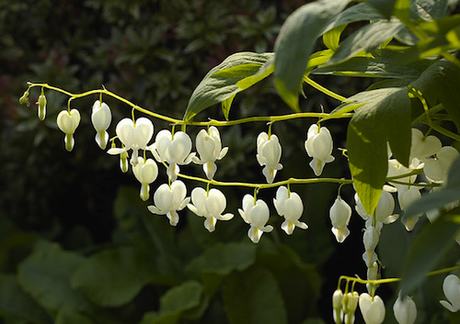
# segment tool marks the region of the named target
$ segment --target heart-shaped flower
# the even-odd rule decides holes
[[[417,315],[417,310],[415,302],[410,297],[406,295],[405,297],[401,298],[401,292],[398,296],[398,298],[393,306],[394,315],[396,319],[399,324],[412,324],[415,322]]]
[[[71,151],[74,146],[74,140],[73,135],[80,122],[80,113],[76,108],[71,110],[64,110],[59,113],[57,119],[57,124],[59,129],[66,134],[64,139],[65,145],[67,151]]]
[[[92,111],[91,120],[94,127],[97,133],[95,139],[97,143],[101,149],[105,149],[108,141],[108,134],[106,130],[109,128],[112,118],[111,111],[109,107],[106,103],[96,100],[92,107]]]
[[[329,214],[332,225],[331,231],[332,231],[336,238],[337,242],[342,243],[350,233],[348,226],[351,217],[352,211],[350,206],[338,196],[336,199],[329,212]]]
[[[385,307],[382,299],[378,296],[371,297],[368,293],[362,293],[359,298],[359,307],[363,316],[363,318],[366,324],[380,324],[384,321],[385,317]]]
[[[418,129],[412,127],[412,139],[410,156],[413,158],[423,159],[429,156],[432,156],[436,154],[441,150],[442,144],[440,140],[435,136],[431,135],[425,137],[423,133]]]
[[[282,150],[278,137],[272,133],[270,136],[267,133],[263,132],[258,135],[257,142],[257,152],[256,156],[258,163],[262,166],[264,166],[263,173],[266,178],[267,183],[272,183],[277,172],[283,168],[282,164],[279,163],[281,158]]]
[[[273,200],[275,208],[280,216],[284,216],[285,220],[280,227],[287,233],[285,234],[291,235],[296,226],[302,229],[307,229],[308,227],[306,223],[299,221],[304,209],[302,200],[298,194],[294,192],[290,192],[286,187],[280,186],[276,193],[276,198]]]
[[[193,162],[199,164],[203,164],[203,169],[208,179],[212,180],[217,169],[215,161],[222,159],[226,155],[228,151],[228,147],[222,148],[220,134],[217,128],[212,125],[209,129],[205,130],[204,129],[199,132],[196,138],[196,148],[201,158],[195,157],[193,158]]]
[[[316,124],[312,124],[308,130],[307,135],[307,139],[305,142],[305,148],[308,155],[313,158],[310,165],[314,172],[316,176],[320,176],[325,165],[327,163],[333,162],[336,159],[331,155],[333,147],[333,143],[331,135],[328,129],[324,127],[320,127]]]
[[[267,205],[263,200],[259,199],[255,200],[253,196],[248,194],[243,197],[242,206],[244,208],[238,210],[241,216],[245,222],[251,225],[251,226],[248,232],[248,236],[254,243],[258,243],[261,237],[264,232],[271,232],[274,228],[270,225],[266,225],[269,218],[269,209]]]
[[[445,146],[436,154],[436,158],[432,159],[426,159],[425,162],[424,171],[426,176],[430,181],[440,183],[444,183],[447,179],[448,174],[450,167],[455,159],[459,154],[459,153],[454,147],[450,146]]]
[[[154,195],[154,205],[148,206],[149,211],[155,214],[162,215],[166,215],[169,220],[171,226],[176,226],[179,220],[179,217],[177,211],[179,211],[186,207],[190,200],[190,198],[186,196],[187,190],[185,185],[182,181],[178,180],[171,183],[171,185],[166,184],[162,184],[156,191]]]
[[[442,305],[448,310],[452,312],[456,312],[460,310],[460,281],[459,277],[453,274],[449,274],[444,280],[443,285],[443,291],[448,301],[442,300],[440,301],[441,305]]]
[[[156,163],[152,158],[146,159],[138,157],[138,162],[133,168],[133,172],[136,178],[141,184],[140,196],[143,201],[148,200],[149,196],[149,184],[156,180],[158,173],[158,168]]]

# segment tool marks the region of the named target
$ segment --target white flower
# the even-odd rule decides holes
[[[327,163],[333,162],[336,159],[331,155],[333,147],[332,137],[328,129],[324,127],[319,128],[317,124],[312,124],[308,130],[307,135],[307,139],[305,142],[305,148],[308,155],[313,158],[310,165],[314,172],[316,176],[320,176],[325,165]]]
[[[359,299],[359,294],[355,291],[348,293],[344,295],[343,300],[343,311],[345,316],[344,317],[345,324],[350,324],[354,323],[355,317],[355,312],[358,305]]]
[[[47,100],[43,92],[42,92],[38,99],[38,103],[37,101],[38,107],[38,116],[41,121],[42,121],[45,119],[46,113],[46,106]]]
[[[444,279],[443,286],[443,291],[448,301],[442,300],[440,301],[441,305],[442,305],[448,310],[452,312],[457,312],[460,308],[460,281],[458,276],[451,274]]]
[[[336,324],[340,324],[342,323],[343,315],[343,309],[342,304],[344,296],[343,292],[339,289],[337,289],[333,294],[332,298],[333,312],[333,317],[334,321]]]
[[[122,148],[112,148],[108,150],[108,153],[112,155],[121,154],[130,150],[134,151],[133,152],[131,158],[131,163],[133,166],[137,164],[138,160],[139,150],[146,150],[148,142],[150,141],[153,135],[154,129],[153,123],[149,119],[142,117],[134,121],[132,119],[126,118],[122,119],[116,126],[116,133],[123,146]]]
[[[410,189],[398,191],[398,198],[401,210],[405,210],[408,206],[421,199],[421,193],[417,187],[411,187]],[[403,218],[402,221],[407,231],[412,231],[414,227],[423,213],[422,213],[409,217]]]
[[[299,219],[303,212],[303,205],[302,201],[300,197],[297,193],[293,192],[289,192],[287,188],[281,185],[276,192],[276,198],[273,200],[275,208],[279,215],[284,217],[285,221],[282,223],[281,228],[287,233],[285,234],[291,235],[296,226],[302,229],[306,229],[309,227],[304,222],[300,222]]]
[[[189,135],[181,131],[172,134],[169,130],[163,129],[157,135],[155,141],[149,148],[157,161],[161,163],[166,162],[168,165],[167,173],[171,181],[175,181],[180,171],[179,165],[185,165],[190,163],[195,155],[195,153],[190,153],[192,148],[192,143]]]
[[[447,180],[448,172],[452,163],[459,154],[455,148],[451,146],[444,146],[436,155],[436,159],[427,159],[425,162],[424,171],[426,176],[430,181],[439,183],[443,183]]]
[[[352,211],[350,206],[338,196],[336,199],[329,212],[329,214],[332,225],[331,231],[332,231],[336,238],[337,242],[342,243],[350,233],[348,226],[351,217]]]
[[[398,296],[398,298],[393,306],[394,315],[396,319],[399,324],[412,324],[415,322],[417,315],[417,310],[415,302],[408,295],[401,299],[401,292]]]
[[[206,219],[204,223],[205,228],[210,232],[214,231],[217,220],[221,220],[224,221],[232,219],[234,215],[230,213],[222,214],[226,207],[226,199],[224,195],[220,190],[212,188],[208,193],[202,188],[198,187],[193,189],[191,193],[191,202],[187,206],[192,212],[201,217],[205,217]]]
[[[133,168],[133,172],[136,178],[141,184],[140,196],[143,201],[148,200],[149,196],[149,184],[156,180],[158,173],[158,169],[157,165],[153,159],[145,159],[138,156],[138,162]]]
[[[271,232],[274,228],[271,226],[266,224],[269,218],[269,209],[266,203],[262,200],[258,199],[255,201],[254,197],[248,194],[243,197],[242,205],[243,209],[238,209],[241,216],[245,222],[251,225],[251,226],[248,232],[248,236],[254,243],[258,243],[261,237],[264,232]]]
[[[194,157],[192,162],[199,164],[203,164],[203,169],[208,179],[212,180],[215,174],[217,167],[214,161],[222,159],[226,155],[228,151],[228,147],[222,148],[220,134],[217,128],[213,126],[210,126],[207,131],[203,129],[197,134],[196,141],[196,148],[201,158]]]
[[[171,185],[166,184],[162,184],[156,191],[154,195],[154,201],[155,205],[148,206],[148,210],[154,214],[163,215],[167,216],[171,225],[176,226],[179,220],[179,217],[177,211],[179,211],[186,207],[190,200],[189,196],[186,199],[186,194],[187,190],[185,185],[182,181],[178,180],[171,183]]]
[[[380,324],[384,321],[385,317],[385,307],[382,299],[378,296],[371,297],[368,293],[362,293],[359,298],[359,306],[364,320],[366,324]]]
[[[425,137],[423,133],[418,129],[412,127],[412,137],[411,150],[410,154],[411,158],[417,158],[421,160],[425,158],[437,154],[441,150],[442,144],[440,140],[436,137],[432,135]]]
[[[256,157],[258,162],[261,166],[265,166],[263,170],[263,173],[266,178],[267,183],[272,183],[276,175],[277,171],[283,168],[282,164],[279,163],[281,158],[282,150],[279,140],[277,136],[273,134],[269,137],[267,133],[263,132],[258,135],[257,141],[257,152]]]
[[[111,111],[109,107],[106,103],[96,100],[92,107],[92,111],[91,120],[94,127],[97,133],[95,139],[97,143],[101,149],[105,149],[109,138],[107,131],[106,131],[110,125],[112,118]]]
[[[404,166],[398,161],[395,159],[390,159],[388,162],[388,168],[387,177],[395,177],[410,173],[413,170],[420,166],[420,162],[418,159],[414,158],[411,162],[411,164],[408,168]],[[416,181],[417,175],[413,175],[411,176],[397,179],[398,182],[410,183],[414,183]],[[401,190],[408,189],[409,185],[396,184],[392,184],[398,189],[396,190]]]
[[[393,222],[398,219],[399,215],[393,214],[395,206],[395,202],[393,196],[387,191],[383,190],[381,195],[377,206],[375,210],[375,214],[378,222],[385,224],[389,224]],[[365,220],[372,218],[365,210],[357,194],[354,196],[356,204],[355,208],[358,214]]]
[[[80,112],[76,109],[69,110],[71,111],[65,110],[61,111],[58,115],[57,120],[57,124],[60,130],[66,134],[64,139],[66,150],[70,152],[73,149],[75,141],[74,140],[73,135],[80,122]]]

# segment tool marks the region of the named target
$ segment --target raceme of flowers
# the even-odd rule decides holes
[[[136,119],[125,118],[118,122],[115,129],[116,137],[111,139],[111,146],[107,153],[120,156],[120,169],[126,173],[131,165],[133,174],[140,184],[140,198],[145,201],[150,198],[150,186],[158,177],[158,163],[165,165],[168,182],[158,186],[153,195],[153,205],[148,206],[148,210],[154,214],[166,216],[173,227],[180,221],[179,212],[186,207],[193,213],[204,218],[204,227],[210,232],[214,231],[218,220],[227,221],[233,218],[234,214],[226,212],[227,203],[225,195],[218,189],[209,187],[217,172],[217,162],[225,157],[229,148],[223,147],[218,127],[210,126],[198,132],[195,142],[196,152],[192,152],[192,140],[186,132],[163,129],[157,133],[153,142],[154,126],[150,119],[143,117]],[[339,288],[333,294],[333,316],[335,323],[354,323],[355,311],[358,307],[366,324],[381,324],[385,318],[385,308],[383,300],[375,294],[378,287],[374,282],[380,278],[380,262],[376,250],[384,225],[394,223],[400,216],[394,212],[398,203],[400,212],[421,198],[422,187],[415,182],[419,180],[435,185],[429,190],[435,190],[446,182],[449,168],[459,153],[453,146],[443,146],[440,140],[432,135],[427,136],[415,127],[412,131],[412,141],[409,166],[405,167],[388,152],[388,183],[384,188],[375,211],[372,215],[368,215],[356,193],[354,197],[354,210],[364,220],[363,239],[363,260],[367,268],[367,292],[360,295],[355,291],[343,293]],[[269,225],[270,209],[265,201],[257,197],[258,188],[253,195],[247,194],[243,197],[238,213],[249,226],[247,234],[251,242],[258,243],[263,234],[273,232],[273,226]],[[320,176],[327,163],[334,162],[332,136],[327,128],[318,124],[314,124],[309,127],[304,145],[307,155],[312,158],[310,166],[316,176]],[[290,190],[289,186],[279,185],[273,200],[274,209],[284,220],[280,228],[290,236],[296,228],[307,229],[308,225],[300,220],[304,212],[304,206],[300,195]],[[282,148],[279,138],[271,132],[271,124],[269,131],[260,133],[256,140],[256,160],[262,168],[261,172],[269,185],[273,183],[278,171],[282,170]],[[339,192],[329,211],[332,232],[338,242],[342,244],[350,234],[348,227],[352,214],[352,207],[341,197]],[[108,130],[112,120],[111,109],[101,100],[96,100],[92,108],[91,120],[96,132],[95,141],[101,149],[106,149],[109,139]],[[73,136],[81,120],[78,109],[69,109],[60,112],[57,118],[58,128],[65,134],[64,141],[66,150],[71,151],[76,143]],[[180,166],[187,165],[192,162],[201,166],[208,181],[206,189],[199,187],[194,188],[188,198],[186,184],[177,178],[181,177]],[[460,279],[452,273],[444,280],[443,289],[446,299],[439,302],[452,313],[460,310]],[[399,324],[414,324],[417,314],[416,305],[411,298],[400,294],[393,307],[395,318]],[[37,102],[39,119],[44,120],[46,113],[46,98],[42,92]],[[407,231],[413,231],[421,215],[401,219]],[[428,220],[433,221],[439,216],[437,211],[427,213]],[[451,209],[459,205],[455,203],[444,208]],[[115,139],[122,145],[117,148]],[[149,151],[153,158],[147,157]],[[196,180],[200,178],[189,177]]]

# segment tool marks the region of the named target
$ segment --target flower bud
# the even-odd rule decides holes
[[[94,127],[97,133],[95,138],[97,143],[101,149],[105,149],[108,141],[108,134],[106,131],[110,125],[112,118],[111,112],[109,107],[106,103],[96,100],[92,107],[92,111],[91,120]]]
[[[19,101],[20,104],[25,104],[27,103],[28,105],[29,99],[29,90],[28,88],[20,98]]]
[[[46,115],[46,105],[47,101],[45,96],[43,93],[39,96],[38,103],[38,116],[40,120],[44,120]]]
[[[343,313],[342,307],[343,299],[344,296],[342,291],[338,288],[333,294],[332,298],[333,310],[333,315],[334,321],[336,324],[340,324],[342,323]]]

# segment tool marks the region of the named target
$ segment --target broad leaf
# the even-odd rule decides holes
[[[145,261],[150,259],[151,255],[141,252],[130,247],[124,247],[115,249],[108,249],[100,253],[94,255],[82,262],[72,277],[72,286],[79,290],[83,291],[92,301],[98,305],[106,307],[113,307],[120,306],[129,302],[137,295],[144,285],[148,283],[155,273],[152,264]]]
[[[442,215],[433,223],[427,226],[417,237],[411,246],[403,267],[403,271],[402,276],[403,280],[400,286],[404,293],[409,293],[421,283],[425,279],[426,275],[437,263],[443,255],[448,251],[451,246],[455,244],[455,239],[460,230],[460,223],[453,221],[453,218],[460,216],[460,209],[458,208]]]
[[[70,252],[66,252],[60,249],[58,245],[45,242],[40,242],[33,254],[26,258],[23,263],[19,266],[18,275],[18,281],[22,288],[27,292],[41,305],[50,312],[56,312],[63,308],[71,309],[77,311],[87,311],[91,309],[91,304],[84,294],[72,288],[70,282],[72,276],[83,261],[82,257]]]
[[[372,214],[378,203],[382,188],[386,181],[388,166],[387,142],[389,142],[394,157],[404,165],[408,165],[411,141],[411,114],[409,97],[405,88],[385,88],[361,93],[346,100],[353,106],[360,105],[349,124],[347,134],[347,142],[349,165],[357,193],[367,213]]]
[[[326,65],[330,65],[339,63],[345,61],[350,58],[361,52],[369,53],[396,35],[404,26],[398,21],[387,21],[383,20],[365,26],[357,30],[341,43],[338,49]]]
[[[0,317],[4,316],[12,319],[16,319],[39,324],[51,324],[52,320],[50,316],[19,286],[15,277],[8,275],[0,274]]]
[[[368,0],[368,3],[372,5],[376,9],[386,18],[389,19],[393,15],[404,21],[409,19],[410,0],[387,0],[383,1],[379,0]]]
[[[458,201],[460,198],[460,157],[457,157],[454,161],[449,171],[448,176],[447,183],[440,189],[430,193],[423,195],[423,197],[415,202],[406,209],[404,217],[410,217],[418,214],[427,212],[432,210],[441,209],[447,205],[454,202]]]
[[[307,67],[307,63],[316,41],[326,30],[325,29],[345,7],[351,0],[337,0],[333,1],[321,0],[307,4],[301,7],[288,17],[281,29],[275,45],[275,86],[282,99],[295,111],[299,111],[298,98],[304,73]]]
[[[345,25],[353,22],[362,21],[371,21],[380,20],[384,18],[376,9],[367,3],[363,2],[350,7],[345,10],[339,14],[329,26],[327,26],[325,30],[328,31],[339,26]]]
[[[267,53],[261,54],[249,52],[242,52],[231,55],[220,64],[212,69],[203,79],[192,94],[190,99],[183,119],[188,122],[198,113],[218,103],[224,102],[224,113],[227,118],[231,102],[236,94],[246,89],[270,75],[273,71],[273,61],[269,59],[273,57],[273,53]]]
[[[287,316],[280,290],[275,276],[263,267],[253,267],[243,272],[235,272],[225,279],[225,283],[223,289],[223,298],[230,323],[235,324],[245,323],[250,324],[264,324],[268,323],[287,324]]]
[[[63,309],[58,314],[56,318],[55,324],[94,324],[94,322],[92,321],[87,317],[77,312],[71,311],[73,310]]]

